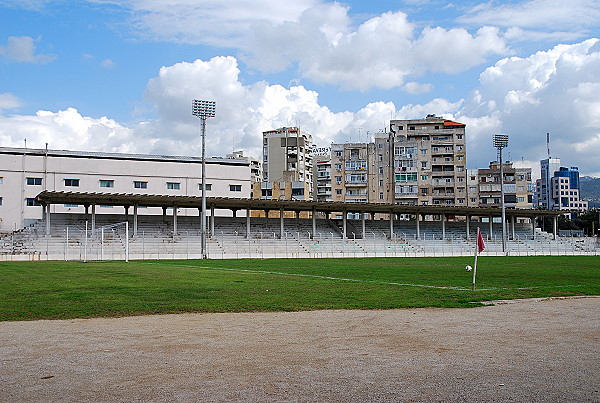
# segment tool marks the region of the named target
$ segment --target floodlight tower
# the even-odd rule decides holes
[[[500,168],[501,199],[501,206],[502,228],[502,247],[503,253],[506,253],[506,222],[505,211],[504,188],[503,163],[502,156],[502,149],[508,147],[508,135],[504,134],[495,134],[493,137],[493,143],[494,147],[498,149]]]
[[[208,118],[215,117],[216,101],[193,100],[192,105],[192,115],[201,119],[201,127],[202,147],[201,151],[202,171],[202,191],[201,195],[202,199],[201,226],[201,251],[202,259],[207,259],[206,244],[206,177],[205,164],[206,160],[205,155],[205,139],[206,119]]]

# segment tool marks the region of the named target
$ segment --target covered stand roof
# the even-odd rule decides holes
[[[372,203],[359,203],[305,201],[271,200],[206,197],[207,208],[241,210],[270,210],[301,211],[338,212],[343,211],[361,213],[430,214],[485,216],[499,216],[502,210],[498,208],[446,206],[425,206]],[[112,193],[65,192],[45,191],[36,196],[39,202],[45,204],[70,204],[93,205],[164,207],[193,208],[201,208],[203,199],[199,196],[180,196]],[[560,211],[523,209],[512,209],[506,209],[506,215],[520,217],[552,216],[561,214]]]

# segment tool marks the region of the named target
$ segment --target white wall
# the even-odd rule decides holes
[[[7,232],[20,228],[34,220],[42,218],[42,206],[26,206],[26,198],[34,198],[44,190],[57,191],[146,194],[157,195],[201,196],[199,185],[201,181],[201,164],[199,160],[185,157],[177,159],[171,157],[149,161],[149,156],[138,157],[125,154],[110,154],[111,158],[100,158],[109,155],[100,153],[73,153],[57,152],[49,151],[46,158],[44,150],[35,150],[0,148],[0,176],[2,180],[0,187],[0,196],[2,200],[0,207],[0,232]],[[251,193],[250,168],[247,162],[216,158],[207,160],[206,169],[206,183],[212,185],[212,189],[206,193],[208,197],[226,197],[249,198]],[[96,206],[96,214],[124,214],[124,207],[104,207]],[[50,212],[84,212],[84,206],[70,207],[62,205],[53,205]],[[162,214],[162,208],[138,208],[138,214]],[[198,215],[198,209],[178,209],[178,215]],[[26,185],[27,178],[42,178],[42,185]],[[65,186],[65,179],[79,179],[79,187]],[[100,187],[100,180],[111,180],[115,183],[113,188]],[[143,181],[148,182],[146,189],[134,188],[134,181]],[[180,183],[180,189],[167,189],[167,182]],[[241,185],[241,191],[230,191],[230,185]]]

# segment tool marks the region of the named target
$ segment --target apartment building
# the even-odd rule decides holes
[[[517,168],[513,166],[512,162],[506,162],[502,164],[504,191],[504,197],[505,207],[510,208],[532,208],[533,198],[533,189],[531,181],[531,168]],[[500,175],[500,162],[491,162],[488,168],[477,170],[478,186],[478,205],[484,207],[501,207],[501,195],[502,189]]]
[[[429,115],[425,119],[415,120],[391,120],[389,133],[375,133],[371,143],[359,143],[331,144],[330,160],[321,159],[316,168],[317,181],[316,192],[317,197],[321,196],[323,200],[329,197],[329,186],[331,190],[331,200],[359,203],[363,202],[414,205],[448,205],[467,206],[467,186],[465,125],[435,116]]]
[[[331,169],[331,200],[358,203],[377,202],[379,199],[376,193],[376,188],[373,186],[376,175],[374,156],[374,143],[348,143],[346,144],[332,144],[330,165]]]
[[[388,202],[396,204],[417,205],[446,205],[467,206],[467,192],[466,149],[465,124],[452,121],[429,114],[425,119],[413,120],[391,120],[389,138],[385,140],[380,136],[375,137],[377,153],[379,181],[383,180],[383,184],[389,186]]]
[[[331,159],[332,161],[331,147],[313,148],[313,160],[314,166],[313,179],[315,183],[313,189],[313,195],[312,200],[319,201],[333,201],[332,192],[332,170]]]
[[[275,198],[289,200],[311,200],[313,193],[313,162],[312,151],[313,147],[311,135],[302,131],[297,127],[284,127],[277,129],[263,132],[263,175],[259,190],[255,184],[254,188],[253,197],[266,199]],[[275,193],[280,197],[274,197]]]
[[[263,132],[263,181],[269,182],[280,181],[298,181],[306,183],[311,190],[312,188],[312,168],[313,166],[311,152],[313,147],[311,135],[302,131],[297,127],[285,127],[277,129]]]
[[[202,182],[202,169],[201,158],[195,157],[167,156],[19,148],[0,147],[0,232],[7,232],[19,229],[43,217],[43,211],[35,196],[44,191],[82,192],[103,194],[110,193],[141,194],[154,195],[201,196]],[[207,197],[224,197],[250,198],[250,172],[249,161],[242,159],[213,157],[206,160],[206,179]],[[84,213],[87,209],[80,205],[51,205],[51,213]],[[95,214],[122,214],[124,209],[107,205],[98,205]],[[138,206],[139,214],[163,214],[162,208]],[[199,215],[198,209],[178,209],[178,215]]]

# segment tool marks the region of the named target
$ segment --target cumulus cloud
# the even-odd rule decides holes
[[[510,135],[510,152],[514,159],[540,160],[547,157],[546,144],[546,132],[551,134],[551,156],[561,158],[564,165],[576,165],[585,174],[600,174],[596,157],[600,154],[600,68],[600,40],[590,39],[580,43],[571,45],[559,45],[547,51],[542,51],[525,58],[514,57],[500,60],[495,65],[488,68],[480,75],[480,86],[472,92],[458,116],[469,127],[469,158],[479,166],[483,165],[494,155],[491,146],[491,134],[502,132]]]
[[[483,26],[474,35],[462,28],[427,27],[419,34],[404,12],[388,12],[372,18],[353,28],[348,13],[350,8],[334,3],[311,8],[304,12],[297,22],[287,21],[279,24],[265,23],[257,24],[252,41],[245,50],[245,60],[250,66],[269,71],[280,71],[297,62],[302,76],[317,82],[335,84],[347,89],[367,90],[371,88],[388,89],[403,86],[407,77],[417,76],[429,72],[458,73],[480,64],[490,56],[508,53],[508,46],[497,28]],[[416,84],[410,84],[407,89],[414,89]]]
[[[234,149],[244,149],[247,155],[261,156],[261,132],[283,126],[299,126],[313,135],[316,145],[325,146],[332,142],[363,141],[371,134],[386,129],[390,118],[399,119],[422,118],[428,114],[435,114],[467,124],[468,164],[470,168],[484,167],[497,156],[490,137],[498,132],[511,135],[507,151],[514,160],[532,164],[546,157],[545,133],[550,131],[552,156],[561,158],[564,165],[578,165],[582,174],[600,175],[597,160],[600,148],[600,39],[590,39],[574,45],[562,45],[522,58],[514,57],[503,59],[481,72],[479,85],[465,99],[453,100],[437,98],[423,104],[410,104],[398,107],[391,102],[372,102],[358,110],[335,113],[319,102],[318,93],[299,85],[285,87],[264,82],[245,83],[241,80],[238,62],[234,57],[216,57],[205,61],[183,62],[161,68],[157,76],[149,81],[144,96],[157,118],[127,127],[107,118],[95,119],[83,116],[74,109],[55,112],[39,112],[34,116],[0,116],[0,141],[6,145],[20,146],[25,137],[32,147],[43,147],[46,142],[53,148],[187,155],[200,155],[200,127],[198,119],[191,116],[191,103],[194,98],[217,101],[216,117],[207,120],[208,155],[222,156]],[[6,104],[15,106],[14,98],[0,97]]]
[[[56,59],[56,55],[50,54],[36,54],[36,42],[40,42],[41,38],[35,39],[28,36],[18,36],[20,37],[10,36],[5,46],[0,46],[0,55],[1,55],[10,60],[18,62],[35,63],[48,63],[53,61]]]
[[[4,146],[21,147],[25,138],[29,146],[35,148],[43,148],[47,142],[50,148],[57,149],[82,150],[97,150],[111,152],[131,152],[136,150],[143,152],[146,145],[136,143],[131,129],[124,127],[113,120],[105,117],[97,119],[82,116],[75,108],[68,108],[67,110],[55,112],[47,111],[38,111],[35,116],[17,115],[6,117],[0,115],[0,141]]]
[[[319,104],[318,94],[301,86],[286,87],[259,82],[247,85],[243,84],[239,77],[240,72],[236,58],[231,57],[216,57],[207,61],[197,60],[192,63],[184,62],[161,68],[157,76],[148,82],[144,99],[154,108],[157,118],[127,127],[105,117],[98,119],[83,116],[73,108],[55,112],[40,111],[34,116],[0,116],[0,141],[7,146],[20,146],[26,137],[28,146],[42,148],[47,142],[51,148],[63,148],[79,150],[151,153],[177,155],[200,155],[200,128],[198,119],[191,115],[191,103],[193,99],[215,100],[217,104],[216,117],[207,121],[207,151],[209,155],[222,156],[234,149],[244,149],[247,155],[262,156],[262,131],[285,126],[298,126],[312,134],[316,145],[329,145],[332,141],[343,142],[356,137],[358,133],[374,132],[384,128],[386,120],[395,113],[395,106],[391,103],[377,102],[366,106],[358,112],[333,112],[328,108]]]
[[[372,88],[405,88],[412,93],[425,91],[427,84],[417,89],[415,78],[429,72],[457,73],[481,64],[493,55],[506,55],[509,50],[504,37],[496,28],[485,26],[473,32],[460,28],[427,27],[419,32],[404,12],[388,12],[369,18],[356,25],[348,7],[336,2],[325,2],[321,0],[303,0],[285,3],[277,0],[244,0],[228,1],[210,0],[199,2],[184,0],[161,2],[150,0],[127,0],[119,3],[133,14],[130,26],[133,34],[147,39],[217,46],[239,50],[241,59],[252,68],[268,73],[282,71],[290,67],[298,68],[300,77],[349,89],[368,90]],[[404,87],[410,76],[412,84]]]

